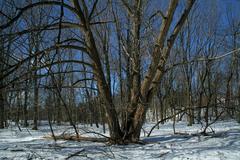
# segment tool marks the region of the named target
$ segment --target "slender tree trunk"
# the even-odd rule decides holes
[[[0,124],[0,129],[4,128],[4,120],[5,122],[4,113],[5,115],[4,110],[5,110],[4,105],[4,95],[3,95],[4,93],[3,89],[0,88]],[[0,59],[4,61],[4,38],[0,38]],[[0,61],[0,78],[2,75],[2,71],[4,68],[4,63],[3,65],[2,61]],[[0,80],[0,87],[3,85],[3,80]],[[1,31],[0,29],[0,33],[2,33]]]
[[[17,104],[16,108],[17,106],[16,111],[15,123],[17,124],[18,127],[19,125],[20,115],[21,101],[21,94],[20,90],[17,94],[17,99],[16,106]]]
[[[62,120],[62,104],[60,99],[57,95],[57,99],[56,97],[57,100],[56,105],[57,114],[56,117],[56,121],[58,125],[60,125]]]
[[[231,82],[233,75],[232,70],[229,76],[227,81],[226,92],[225,101],[225,105],[227,109],[228,114],[232,115],[231,114],[230,103],[231,98],[230,100],[231,96]]]
[[[156,100],[157,102],[156,97],[154,102],[155,114],[155,118],[157,123],[159,120],[159,106],[155,103],[157,103]],[[158,128],[159,130],[159,125],[157,126]]]
[[[200,108],[204,107],[202,105],[202,98],[203,92],[200,92],[199,99],[198,112],[197,116],[198,118],[197,119],[199,124],[201,121],[201,111],[202,109]]]
[[[189,109],[187,110],[189,111],[188,114],[189,114],[188,117],[188,126],[192,126],[192,125],[194,122],[194,110],[192,104],[192,95],[190,94],[192,94],[189,90],[188,105]]]
[[[34,130],[38,130],[38,122],[39,116],[38,118],[39,106],[39,95],[38,82],[37,75],[37,71],[34,71],[34,119],[33,117],[34,122],[33,127],[32,129]],[[38,62],[37,57],[35,57],[34,64],[34,66],[37,66]]]
[[[4,127],[4,120],[5,122],[4,113],[4,97],[2,91],[2,89],[0,89],[0,129],[3,129]]]
[[[28,91],[27,86],[26,88],[24,94],[24,105],[23,109],[24,119],[24,127],[27,127],[28,125],[28,109],[27,111],[28,103],[28,98],[29,94],[28,96]],[[27,81],[26,83],[26,87],[27,85]]]
[[[173,119],[173,130],[174,134],[176,134],[176,130],[175,126],[176,122],[176,109],[177,108],[173,107],[173,116],[174,114]]]
[[[159,106],[158,106],[160,109],[160,118],[161,124],[164,124],[164,120],[163,122],[164,116],[164,107],[163,98],[161,94],[162,93],[158,93],[157,98],[158,96],[159,102]],[[159,92],[160,92],[160,91],[159,90]]]

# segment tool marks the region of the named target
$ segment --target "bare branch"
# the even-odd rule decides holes
[[[91,19],[93,15],[96,10],[97,5],[98,1],[99,0],[95,0],[95,1],[92,8],[88,17],[88,18],[91,22]]]
[[[167,67],[165,70],[165,72],[166,72],[174,68],[175,67],[182,65],[190,64],[203,61],[216,61],[221,60],[221,59],[226,57],[230,55],[239,51],[240,51],[240,48],[238,48],[236,49],[226,53],[219,56],[213,57],[205,57],[194,59],[190,61],[178,62],[180,63],[172,64],[172,65]]]
[[[19,8],[20,11],[19,11],[17,15],[8,22],[7,23],[0,26],[0,29],[4,29],[8,27],[13,23],[19,19],[23,13],[32,8],[39,7],[37,6],[51,5],[49,6],[53,5],[57,5],[59,6],[64,5],[62,6],[68,9],[73,12],[73,13],[78,14],[78,13],[76,9],[64,3],[62,4],[61,2],[53,1],[40,1],[42,2],[38,2],[36,3],[30,4],[22,8]]]

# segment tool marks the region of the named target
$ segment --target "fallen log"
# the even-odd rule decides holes
[[[56,140],[63,140],[78,141],[84,141],[99,142],[104,143],[109,141],[109,139],[105,137],[104,138],[90,137],[85,137],[73,135],[64,134],[64,135],[62,134],[60,135],[55,135]],[[55,138],[53,137],[50,135],[51,136],[46,136],[43,138],[51,139]]]

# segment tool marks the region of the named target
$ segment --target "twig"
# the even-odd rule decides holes
[[[30,136],[31,135],[32,137],[32,135],[27,127],[26,129]]]
[[[82,152],[86,150],[84,149],[82,149],[68,156],[66,159],[67,160],[73,157],[77,156]]]
[[[194,59],[190,61],[178,62],[180,63],[173,64],[167,68],[165,69],[165,73],[166,72],[174,68],[175,67],[179,66],[180,65],[192,64],[193,63],[207,61],[214,61],[219,60],[236,52],[240,51],[240,48],[238,48],[236,49],[226,53],[219,56],[213,57],[209,57],[205,58],[205,57]]]
[[[183,112],[186,112],[187,110],[186,108],[185,110],[181,110],[178,112],[174,114],[159,121],[152,127],[147,136],[148,137],[149,137],[154,129],[161,123],[167,120],[172,118],[177,115]]]

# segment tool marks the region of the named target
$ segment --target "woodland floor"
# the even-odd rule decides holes
[[[42,124],[38,131],[34,131],[23,127],[21,133],[16,126],[12,125],[7,129],[0,129],[0,160],[14,159],[19,160],[24,159],[66,159],[72,157],[68,159],[121,159],[148,160],[153,159],[176,160],[180,159],[205,160],[240,160],[240,125],[236,122],[232,120],[227,121],[220,121],[212,125],[212,127],[216,134],[209,136],[193,136],[191,133],[199,133],[201,129],[201,125],[196,124],[190,127],[187,126],[185,122],[180,122],[176,124],[176,132],[189,133],[191,135],[173,135],[172,122],[168,122],[163,125],[160,125],[160,129],[155,129],[150,137],[145,137],[143,132],[142,135],[142,140],[147,143],[144,145],[137,144],[125,145],[114,145],[110,146],[104,143],[100,143],[83,141],[79,142],[73,141],[58,140],[56,143],[53,139],[45,138],[51,134],[50,130],[46,122]],[[93,131],[102,133],[102,128],[91,127],[88,125],[79,125],[80,131],[83,135],[87,131]],[[60,134],[65,131],[69,133],[73,131],[68,125],[54,126],[54,130],[56,134]],[[154,124],[155,123],[147,123],[143,126],[145,131],[149,131]],[[83,136],[98,136],[93,134],[87,134]]]

